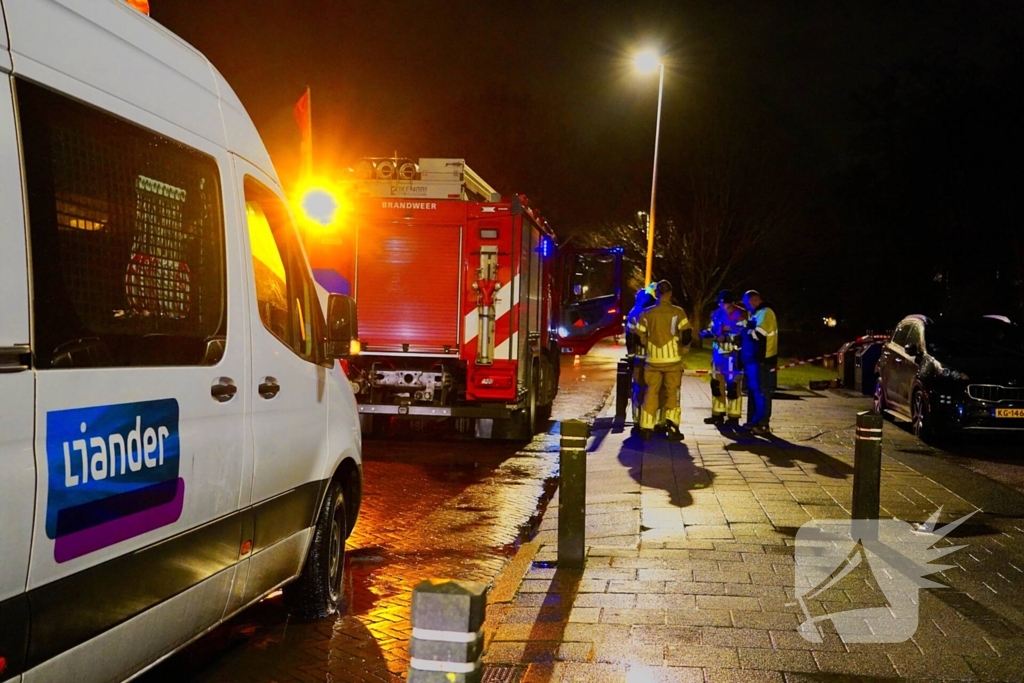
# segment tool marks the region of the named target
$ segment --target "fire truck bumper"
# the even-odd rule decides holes
[[[369,404],[359,404],[358,409],[360,414],[394,415],[400,417],[420,418],[427,417],[441,418],[452,417],[487,419],[501,419],[510,417],[513,412],[522,408],[523,404],[518,404],[474,406],[412,406]]]

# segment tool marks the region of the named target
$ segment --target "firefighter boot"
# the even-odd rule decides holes
[[[725,421],[725,415],[721,414],[712,414],[711,416],[703,420],[704,424],[722,425]]]
[[[668,440],[675,442],[680,442],[684,440],[684,436],[679,430],[678,426],[674,423],[670,421],[666,421],[665,427]]]

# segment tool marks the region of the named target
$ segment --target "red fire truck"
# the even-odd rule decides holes
[[[558,389],[560,352],[585,353],[600,338],[621,332],[621,250],[556,251],[556,238],[547,222],[523,196],[502,197],[459,159],[362,159],[341,184],[343,201],[350,209],[334,228],[309,234],[306,246],[316,279],[328,292],[353,295],[358,305],[361,352],[349,362],[349,374],[356,391],[364,432],[380,433],[395,419],[453,419],[458,430],[485,438],[528,438],[546,420]]]

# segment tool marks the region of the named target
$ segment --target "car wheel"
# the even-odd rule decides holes
[[[930,410],[924,392],[919,389],[914,391],[911,404],[911,430],[915,437],[925,441],[932,437],[934,430],[931,424],[931,419]]]
[[[313,536],[302,572],[297,580],[285,587],[285,597],[292,614],[304,619],[319,619],[335,613],[341,602],[347,528],[346,510],[343,489],[339,482],[331,482],[313,532]]]
[[[878,414],[888,417],[886,411],[887,407],[882,380],[880,376],[876,380],[874,394],[874,398],[873,411]]]

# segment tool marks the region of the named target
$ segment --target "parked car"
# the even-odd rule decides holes
[[[909,421],[914,434],[926,439],[964,430],[997,429],[1024,430],[1024,330],[1003,316],[985,316],[963,320],[935,320],[922,315],[911,315],[902,320],[885,346],[879,360],[875,391],[875,408],[880,413]]]

